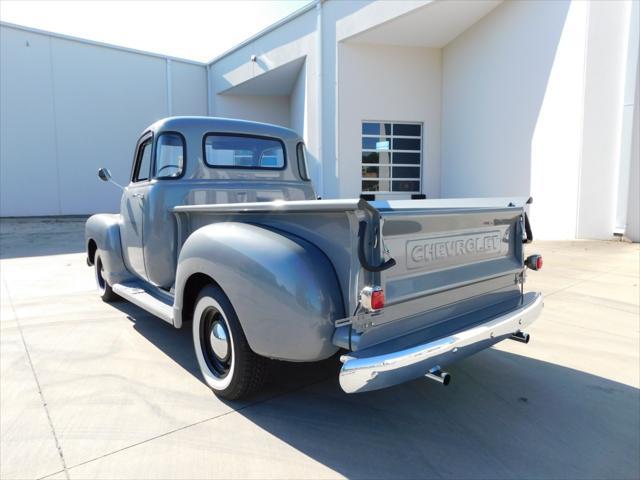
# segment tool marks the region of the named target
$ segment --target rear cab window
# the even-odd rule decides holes
[[[286,158],[284,145],[282,141],[278,139],[267,137],[233,134],[211,134],[204,135],[204,157],[206,165],[210,167],[279,170],[283,169],[286,164]]]

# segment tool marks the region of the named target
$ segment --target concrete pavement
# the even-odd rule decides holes
[[[639,245],[611,242],[537,242],[529,249],[544,254],[544,270],[530,273],[527,288],[545,292],[545,313],[531,329],[532,341],[527,345],[508,341],[448,368],[454,379],[448,388],[423,380],[382,391],[350,396],[342,393],[337,382],[338,363],[334,359],[319,365],[279,365],[266,391],[249,402],[221,402],[201,381],[188,330],[177,330],[128,303],[104,304],[95,294],[91,269],[84,264],[81,221],[2,221],[1,244],[0,478],[403,478],[640,478],[640,406]]]

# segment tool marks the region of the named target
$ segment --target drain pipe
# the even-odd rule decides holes
[[[324,198],[325,194],[324,189],[324,170],[323,147],[323,33],[322,6],[323,0],[316,0],[316,91],[317,127],[316,125],[317,147],[317,157],[318,173],[317,190],[320,196]]]
[[[205,66],[206,78],[207,109],[206,108],[207,116],[213,116],[213,104],[212,85],[211,65],[210,63]]]
[[[621,236],[625,234],[627,227],[627,215],[628,209],[632,155],[634,111],[637,97],[639,52],[640,36],[640,5],[636,2],[631,2],[629,16],[629,26],[623,107],[622,112],[622,121],[621,144],[618,162],[617,199],[615,218],[614,235]]]
[[[167,58],[165,60],[166,86],[166,94],[167,116],[173,116],[173,107],[172,84],[172,68],[171,59]]]

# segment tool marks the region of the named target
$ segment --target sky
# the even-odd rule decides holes
[[[307,4],[312,0],[234,0],[192,1],[44,1],[0,0],[0,20],[25,26],[136,49],[204,62],[208,61]]]

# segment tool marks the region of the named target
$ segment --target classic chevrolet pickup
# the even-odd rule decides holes
[[[451,376],[442,370],[444,366],[508,338],[526,343],[530,337],[522,331],[535,320],[543,307],[540,293],[523,293],[526,268],[537,270],[543,265],[540,255],[524,256],[523,243],[532,240],[523,198],[376,201],[352,200],[318,200],[308,176],[304,143],[296,132],[276,126],[244,121],[202,117],[174,117],[159,121],[144,131],[136,145],[130,184],[123,188],[120,214],[94,214],[86,223],[87,264],[94,267],[98,289],[103,301],[126,299],[179,328],[190,321],[197,360],[206,383],[218,395],[232,400],[247,396],[261,387],[270,359],[305,362],[324,360],[342,350],[339,383],[349,393],[380,389],[424,376],[448,385]],[[108,168],[98,171],[100,179],[113,182]]]

